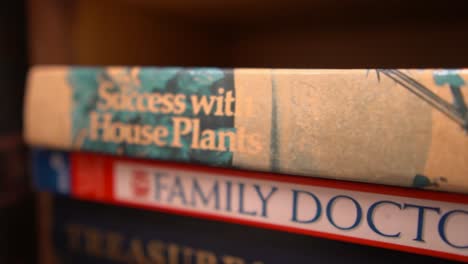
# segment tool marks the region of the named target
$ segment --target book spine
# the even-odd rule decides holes
[[[146,263],[223,264],[272,264],[295,263],[299,264],[314,263],[355,263],[358,259],[360,263],[379,263],[388,264],[397,262],[404,263],[454,263],[446,260],[408,253],[335,241],[289,233],[197,219],[141,210],[80,201],[57,196],[52,198],[51,215],[45,217],[49,225],[47,237],[51,254],[50,260],[55,260],[55,264],[64,263]]]
[[[329,178],[468,193],[468,125],[466,81],[468,74],[467,70],[311,70],[124,67],[91,68],[77,67],[35,67],[30,72],[26,99],[24,136],[29,144],[67,150],[81,150],[133,157],[195,163],[231,168]]]
[[[227,222],[343,241],[411,252],[464,261],[468,261],[468,196],[459,194],[417,190],[376,185],[267,174],[171,163],[163,163],[79,152],[69,153],[36,149],[33,153],[34,177],[37,189],[71,196],[75,198],[111,204]]]

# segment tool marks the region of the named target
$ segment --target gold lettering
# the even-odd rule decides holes
[[[162,98],[162,107],[161,112],[165,114],[171,113],[173,110],[173,105],[174,95],[172,94],[164,94]]]
[[[117,262],[148,264],[146,263],[173,264],[179,263],[188,264],[218,264],[218,258],[214,252],[206,250],[195,250],[189,247],[181,246],[175,243],[166,244],[159,240],[150,240],[145,245],[144,241],[138,238],[131,238],[127,249],[125,241],[128,240],[120,233],[111,231],[107,232],[102,232],[95,228],[87,227],[75,224],[68,224],[65,228],[67,239],[68,247],[73,250],[81,250],[81,240],[83,239],[85,253],[92,256],[105,258]],[[220,263],[225,264],[246,264],[245,259],[235,256],[225,255],[220,258]],[[251,264],[264,264],[260,261],[256,261]],[[195,262],[191,262],[194,257]]]
[[[114,86],[112,82],[103,81],[100,85],[98,89],[99,98],[103,100],[103,101],[99,100],[97,104],[98,109],[103,110],[114,109],[118,109],[119,107],[119,101],[118,95],[114,94],[112,94],[109,90],[113,88]]]
[[[130,242],[128,257],[131,261],[129,262],[136,263],[143,263],[143,264],[147,262],[147,260],[145,256],[145,252],[144,248],[143,243],[141,240],[137,239],[132,239]]]
[[[199,138],[200,128],[200,120],[198,119],[193,119],[193,126],[192,139],[192,143],[191,148],[194,149],[199,149],[199,142],[200,136]]]
[[[206,150],[215,150],[216,148],[216,135],[214,131],[212,130],[207,129],[202,132],[200,144],[200,148]]]
[[[148,145],[152,143],[152,127],[147,125],[144,125],[142,128],[142,133],[139,144],[146,145]]]
[[[178,245],[174,244],[169,244],[168,247],[167,252],[168,250],[168,263],[171,264],[179,264],[179,255],[180,249]]]
[[[208,97],[210,98],[209,100],[207,96],[201,96],[199,97],[193,94],[190,98],[192,103],[193,109],[193,113],[194,115],[198,115],[203,108],[203,113],[206,115],[210,115],[212,109],[215,102],[216,96],[212,96]]]
[[[91,140],[98,140],[99,138],[99,131],[101,131],[103,135],[103,141],[108,141],[106,140],[109,136],[106,132],[106,128],[111,125],[112,115],[110,114],[103,114],[102,117],[99,113],[95,112],[91,112],[90,115],[90,125],[89,132],[90,130],[89,136]]]
[[[186,101],[185,103],[186,95],[184,94],[176,94],[175,99],[175,103],[174,112],[172,113],[177,114],[181,114],[185,112],[186,108]]]
[[[122,254],[123,250],[123,243],[124,239],[122,235],[116,232],[108,232],[106,238],[107,236],[107,246],[106,250],[108,258],[114,261],[125,261],[125,256]]]
[[[148,242],[147,246],[147,250],[149,259],[155,263],[159,264],[163,264],[167,263],[164,253],[165,253],[165,247],[163,242],[158,240],[152,240]]]
[[[137,96],[136,99],[136,107],[137,111],[142,112],[148,111],[146,110],[149,109],[149,107],[145,105],[145,101],[148,105],[148,102],[147,95],[143,96]]]
[[[196,264],[215,264],[217,263],[217,259],[214,253],[213,253],[209,251],[201,250],[197,250],[196,253]]]
[[[107,129],[110,131],[109,134],[110,138],[109,136],[110,141],[117,143],[121,143],[121,142],[125,141],[125,135],[127,134],[125,130],[126,130],[127,126],[123,123],[119,122],[112,122]]]
[[[214,114],[216,116],[223,116],[223,106],[224,96],[222,96],[224,93],[224,88],[219,88],[218,90],[218,94],[222,95],[220,96],[216,96],[216,110]]]
[[[235,100],[235,99],[232,95],[233,92],[232,91],[228,91],[226,94],[225,101],[225,116],[232,116],[234,115],[233,104]]]
[[[165,140],[169,134],[169,130],[164,126],[160,126],[156,127],[153,133],[153,140],[156,145],[161,146],[166,146],[167,142]]]
[[[124,129],[126,130],[120,129],[124,131],[121,132],[125,132],[124,138],[126,138],[126,140],[125,141],[131,144],[138,144],[140,143],[141,127],[141,126],[136,125],[134,126],[133,126],[129,129]]]
[[[230,138],[229,139],[228,143],[229,141],[228,147],[230,151],[235,152],[236,150],[236,134],[232,131],[219,131],[218,133],[218,137],[219,141],[217,150],[220,151],[226,151],[226,137]]]
[[[88,228],[83,231],[85,243],[85,250],[88,254],[93,256],[100,257],[104,256],[103,251],[103,239],[102,234],[96,229],[92,228]]]
[[[159,100],[160,98],[160,94],[156,93],[152,94],[149,94],[147,97],[148,102],[147,104],[148,106],[148,110],[153,113],[158,113],[159,111],[158,105],[160,104]]]
[[[192,258],[194,250],[192,248],[188,247],[184,247],[182,251],[183,257],[183,263],[186,264],[191,264],[192,262]]]
[[[245,264],[245,262],[242,258],[231,256],[223,256],[222,260],[223,262],[223,264]]]
[[[135,110],[134,103],[134,99],[139,96],[139,94],[134,92],[127,94],[120,94],[120,97],[121,101],[119,106],[119,110],[124,111],[129,111],[134,112]]]
[[[167,93],[163,94],[159,93],[140,93],[128,88],[121,87],[120,91],[116,89],[117,87],[112,82],[102,81],[98,89],[99,100],[97,104],[98,109],[103,110],[128,111],[132,112],[136,111],[143,112],[160,113],[169,114],[167,113],[181,114],[185,112],[186,108],[186,95],[182,94],[177,94]],[[208,107],[210,111],[214,101],[207,102],[205,97],[201,102],[196,102],[198,112],[203,108]]]
[[[192,125],[191,120],[190,118],[180,117],[173,117],[172,119],[174,124],[173,129],[174,127],[173,136],[172,147],[182,147],[181,138],[184,134],[185,135],[189,134],[192,129]]]
[[[79,250],[81,246],[80,240],[81,236],[81,226],[73,224],[70,224],[65,227],[65,232],[67,235],[67,243],[68,247],[72,250]]]

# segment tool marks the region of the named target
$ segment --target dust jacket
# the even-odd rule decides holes
[[[404,186],[421,187],[447,191],[468,193],[468,120],[466,83],[468,72],[463,69],[360,69],[348,70],[314,69],[240,69],[156,67],[88,67],[38,66],[30,69],[25,106],[24,137],[30,145],[69,150],[79,150],[150,159],[195,163],[223,167]]]

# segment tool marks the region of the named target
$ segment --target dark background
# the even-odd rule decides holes
[[[176,0],[30,0],[28,12],[30,63],[156,65],[243,67],[288,67],[342,68],[401,67],[466,67],[468,36],[467,32],[468,20],[466,1],[459,1],[349,0],[345,1],[331,0],[200,0],[196,1]]]
[[[451,68],[466,67],[468,58],[468,15],[467,1],[461,1],[335,0],[202,0],[194,1],[172,0],[6,0],[0,4],[0,251],[0,263],[34,263],[36,259],[36,246],[42,242],[36,232],[41,211],[34,212],[36,197],[29,188],[27,151],[21,141],[22,107],[25,78],[29,66],[40,64],[122,65],[248,67],[313,68]]]

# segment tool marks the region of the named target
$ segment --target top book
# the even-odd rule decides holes
[[[25,106],[24,138],[30,145],[69,150],[80,150],[142,158],[188,162],[232,168],[328,178],[468,193],[468,128],[467,91],[468,70],[402,69],[303,69],[236,69],[157,67],[91,67],[35,66],[29,73]]]

